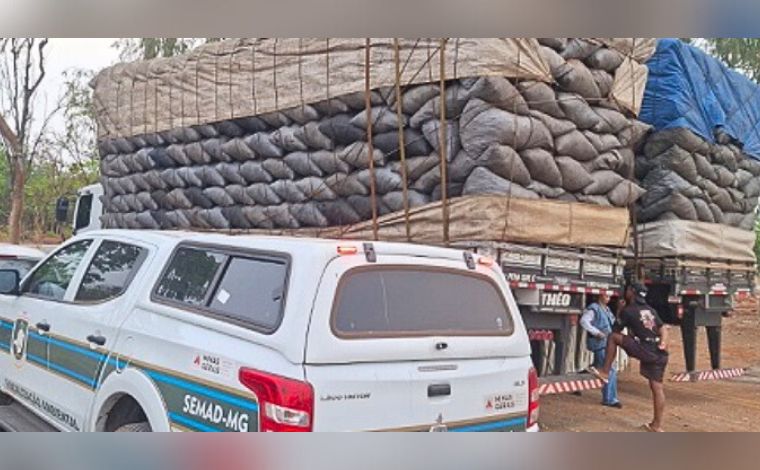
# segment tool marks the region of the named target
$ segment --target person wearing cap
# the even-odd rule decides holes
[[[593,367],[602,368],[605,363],[608,337],[613,331],[613,326],[615,322],[615,317],[608,305],[610,297],[606,291],[602,291],[598,296],[597,301],[589,305],[582,316],[580,322],[581,327],[587,332],[586,345],[588,350],[593,353]],[[608,382],[602,389],[602,405],[615,408],[623,408],[617,396],[617,372],[613,366],[609,372]]]
[[[601,368],[592,367],[588,369],[607,384],[609,381],[611,369],[619,346],[630,356],[640,361],[640,374],[648,380],[653,398],[654,416],[653,421],[643,426],[650,432],[662,432],[665,407],[665,397],[663,379],[668,360],[668,329],[659,317],[655,309],[646,303],[647,288],[639,284],[632,284],[626,289],[624,306],[608,338],[605,362]],[[622,334],[627,327],[629,334]]]

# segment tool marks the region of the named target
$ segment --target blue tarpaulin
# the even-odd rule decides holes
[[[654,126],[655,130],[675,128],[688,128],[708,141],[715,144],[715,130],[722,130],[742,145],[745,153],[760,161],[760,86],[740,73],[727,67],[718,60],[700,49],[686,44],[678,39],[663,39],[658,42],[656,52],[648,62],[649,74],[640,116],[641,120]]]

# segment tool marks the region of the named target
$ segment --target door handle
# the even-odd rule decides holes
[[[447,396],[451,395],[451,385],[447,383],[443,384],[432,384],[428,386],[428,397],[431,398],[438,397]]]
[[[49,332],[51,328],[50,324],[47,324],[49,323],[43,321],[36,324],[36,327],[39,331],[44,332]]]
[[[104,336],[100,335],[89,335],[87,338],[88,341],[98,346],[104,346],[106,342],[106,338]]]

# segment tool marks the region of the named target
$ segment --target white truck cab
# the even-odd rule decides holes
[[[102,184],[95,184],[81,188],[77,193],[77,197],[75,205],[73,223],[73,234],[75,235],[101,229],[101,218],[103,211],[102,198],[104,191]]]
[[[487,258],[456,250],[404,244],[171,232],[104,230],[88,232],[69,240],[34,269],[20,285],[13,271],[0,270],[0,385],[5,406],[0,406],[0,426],[24,430],[23,422],[66,431],[537,431],[538,383],[531,363],[528,336],[501,269]]]

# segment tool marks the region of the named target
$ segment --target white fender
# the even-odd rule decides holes
[[[167,432],[171,431],[166,409],[161,395],[153,382],[142,372],[136,369],[127,367],[124,371],[111,373],[104,382],[97,393],[87,423],[86,431],[96,431],[100,411],[109,399],[117,395],[126,394],[134,398],[140,405],[145,413],[154,432]]]

